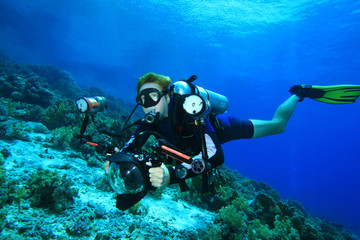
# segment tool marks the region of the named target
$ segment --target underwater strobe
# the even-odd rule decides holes
[[[78,110],[82,113],[96,113],[101,111],[105,108],[107,107],[106,100],[106,98],[101,96],[95,96],[97,97],[92,97],[86,98],[88,97],[82,97],[76,101],[76,103]]]

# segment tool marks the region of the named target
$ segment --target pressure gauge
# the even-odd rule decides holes
[[[206,109],[206,105],[203,99],[203,98],[198,95],[193,94],[186,97],[184,102],[183,105],[184,110],[189,114],[195,116],[201,115],[205,110]]]

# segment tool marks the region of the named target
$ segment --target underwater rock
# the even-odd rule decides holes
[[[46,134],[50,133],[49,129],[44,125],[41,123],[36,123],[34,127],[33,128],[33,132],[38,133]]]
[[[30,132],[29,128],[27,128],[23,122],[15,119],[9,119],[6,121],[0,122],[0,139],[13,140],[17,140],[30,141],[30,137],[28,133]]]

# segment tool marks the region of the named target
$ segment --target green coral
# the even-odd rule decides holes
[[[232,205],[234,205],[234,207],[240,211],[245,212],[243,213],[249,214],[251,210],[249,205],[249,201],[245,199],[242,195],[240,195],[232,201]]]
[[[243,196],[237,194],[237,197],[231,201],[229,205],[223,207],[219,210],[219,214],[221,222],[221,224],[225,225],[230,233],[231,239],[244,239],[245,237],[248,221],[248,214],[250,211],[249,205]]]
[[[209,209],[216,210],[217,205],[222,205],[217,212],[217,220],[215,225],[208,229],[209,239],[241,239],[260,240],[264,239],[275,240],[282,239],[286,240],[313,239],[317,238],[322,239],[321,235],[318,230],[306,222],[304,218],[298,215],[297,212],[302,214],[304,211],[302,207],[292,203],[292,201],[282,202],[275,190],[265,183],[259,183],[242,177],[235,172],[228,169],[221,169],[221,179],[217,179],[215,183],[215,190],[216,194],[204,195],[200,193],[201,185],[201,177],[194,178],[188,181],[191,190],[187,193],[181,194],[182,198],[192,203]],[[197,194],[193,189],[197,189]]]
[[[78,196],[78,190],[73,188],[72,184],[66,175],[60,177],[58,173],[54,171],[45,170],[39,168],[36,172],[32,174],[28,182],[28,186],[30,190],[31,194],[30,201],[32,206],[39,207],[43,207],[52,209],[56,211],[60,211],[64,210],[70,206],[74,202],[74,197]]]
[[[300,240],[300,236],[296,230],[292,228],[290,220],[283,221],[277,220],[276,220],[274,224],[276,226],[272,229],[269,228],[268,225],[262,225],[259,219],[255,219],[250,225],[248,229],[247,235],[249,240],[260,240],[264,239],[271,240],[276,240],[280,239],[285,240]]]
[[[80,129],[81,128],[68,126],[69,127],[63,127],[54,129],[52,132],[51,137],[48,142],[50,142],[52,147],[59,149],[64,150],[68,148],[72,145],[73,142],[77,141],[76,137],[80,131]]]
[[[220,185],[217,189],[216,187],[216,191],[219,198],[221,200],[225,203],[231,202],[234,199],[238,196],[238,193],[234,189],[229,186],[225,185]]]
[[[255,219],[250,225],[247,232],[249,240],[257,240],[268,239],[272,239],[273,237],[273,233],[269,228],[267,225],[262,225],[259,219]]]
[[[0,98],[0,104],[5,107],[6,113],[7,116],[22,120],[29,121],[33,121],[35,122],[40,121],[42,115],[44,110],[41,106],[27,103],[22,103],[18,101],[14,101],[13,99],[7,98]]]
[[[234,205],[228,205],[230,206],[226,206],[220,209],[219,213],[220,217],[224,224],[228,225],[230,228],[237,229],[244,229],[246,228],[246,224],[247,216],[242,212],[237,209],[236,208]]]
[[[57,101],[52,105],[46,108],[42,116],[41,121],[47,128],[51,130],[59,127],[66,126],[80,126],[80,114],[78,110],[76,108],[74,101],[70,99],[65,99],[63,100],[59,100]]]
[[[218,240],[222,238],[222,232],[221,225],[217,224],[216,224],[212,226],[209,231],[205,233],[200,235],[200,239],[207,239],[214,240]],[[206,236],[205,238],[203,237]]]

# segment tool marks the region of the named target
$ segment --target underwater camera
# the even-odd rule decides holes
[[[151,185],[148,171],[150,166],[146,165],[146,162],[151,162],[152,167],[160,167],[162,163],[167,162],[169,157],[188,164],[190,164],[194,161],[188,156],[181,152],[171,147],[164,145],[165,143],[158,140],[152,147],[152,153],[143,152],[139,153],[122,152],[118,152],[106,158],[106,160],[110,162],[108,177],[110,185],[116,194],[117,194],[116,207],[121,210],[126,210],[141,200],[146,195],[148,190],[155,189]],[[186,177],[188,169],[184,168],[175,169],[177,177],[182,179]],[[152,134],[152,132],[148,132],[147,134]]]
[[[107,107],[107,102],[105,97],[99,96],[95,96],[97,97],[82,97],[76,101],[76,103],[78,110],[82,113],[96,113],[101,111]]]
[[[146,195],[150,185],[147,166],[146,166],[145,162],[141,161],[133,154],[129,154],[121,152],[112,155],[108,159],[110,163],[108,174],[108,177],[110,185],[116,194],[117,194],[116,207],[121,210],[125,210],[132,206],[138,202]],[[145,158],[142,157],[141,160]]]

